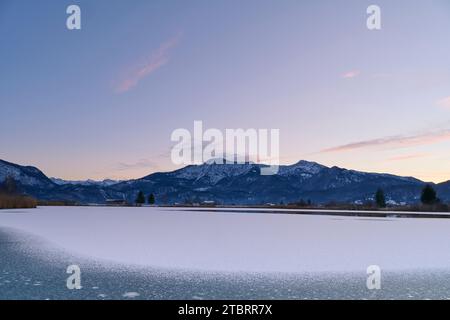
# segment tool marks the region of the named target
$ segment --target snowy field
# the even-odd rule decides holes
[[[186,270],[241,272],[309,273],[314,272],[365,272],[368,265],[378,265],[384,270],[450,269],[450,219],[429,219],[367,218],[254,213],[248,212],[207,212],[168,208],[76,207],[41,207],[37,209],[0,211],[0,228],[9,228],[41,238],[49,249],[54,247],[70,253],[100,261],[108,261],[130,265]]]

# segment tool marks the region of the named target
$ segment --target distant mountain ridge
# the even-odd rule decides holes
[[[212,162],[199,165],[190,165],[174,171],[153,173],[143,178],[116,182],[111,180],[100,181],[66,181],[55,178],[50,179],[39,169],[29,166],[23,166],[0,160],[0,184],[7,176],[11,176],[16,180],[21,191],[42,200],[60,200],[77,202],[81,204],[92,203],[105,203],[107,199],[124,199],[133,202],[139,189],[146,194],[155,193],[156,202],[169,204],[200,203],[206,201],[212,201],[219,204],[253,205],[271,203],[276,204],[310,200],[315,203],[342,202],[358,203],[371,200],[377,188],[383,188],[389,201],[393,203],[418,203],[421,190],[426,183],[413,177],[404,177],[388,174],[370,173],[334,167],[328,167],[317,163],[302,160],[292,165],[281,165],[277,175],[265,176],[260,174],[261,169],[267,165],[254,163],[236,164],[219,164]],[[450,181],[434,185],[442,201],[450,201]]]
[[[91,185],[108,186],[121,182],[122,182],[122,180],[118,180],[106,179],[100,181],[96,180],[89,179],[87,180],[66,180],[58,178],[52,177],[49,179],[56,184],[59,185],[68,185],[66,184],[75,185],[82,185],[87,186]]]

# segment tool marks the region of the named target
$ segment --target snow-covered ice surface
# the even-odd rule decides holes
[[[157,208],[91,207],[42,207],[34,210],[9,210],[0,212],[0,226],[18,229],[43,238],[75,254],[123,263],[168,268],[215,271],[286,272],[347,271],[365,270],[368,265],[376,264],[384,269],[399,270],[417,268],[450,268],[450,219],[416,219],[370,218],[317,216],[275,214],[207,212]]]
[[[279,298],[294,299],[311,298],[450,298],[450,219],[415,219],[337,217],[278,214],[207,212],[165,208],[55,207],[43,207],[32,210],[0,210],[0,298],[51,298],[124,299]],[[65,288],[65,268],[72,263],[80,265],[83,276],[82,289],[73,291]],[[379,265],[382,271],[382,290],[369,291],[366,287],[366,268],[370,265]]]

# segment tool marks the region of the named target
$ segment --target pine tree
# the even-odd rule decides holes
[[[148,197],[148,203],[151,205],[155,204],[155,197],[153,193],[151,193]]]
[[[377,207],[381,208],[385,208],[386,206],[386,201],[384,191],[380,188],[376,191],[375,198],[375,199]]]
[[[143,192],[141,191],[140,190],[138,194],[135,202],[137,203],[135,204],[141,205],[145,203],[145,197]]]
[[[427,185],[423,188],[421,196],[421,202],[426,205],[430,205],[436,203],[438,200],[436,192],[432,186],[431,185]]]

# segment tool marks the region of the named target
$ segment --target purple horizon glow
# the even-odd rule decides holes
[[[291,164],[301,159],[363,171],[384,172],[438,182],[450,179],[450,7],[447,0],[417,1],[375,1],[382,9],[382,31],[369,31],[366,27],[366,9],[374,1],[346,0],[344,5],[335,1],[249,0],[241,3],[225,0],[206,2],[202,0],[137,1],[114,0],[76,1],[82,12],[82,29],[69,31],[65,26],[66,8],[72,1],[49,1],[3,0],[0,5],[0,35],[3,50],[0,50],[0,159],[40,167],[47,175],[68,179],[123,179],[138,178],[156,171],[165,171],[178,168],[170,162],[171,132],[179,128],[193,129],[194,120],[202,120],[206,128],[280,129],[281,164]]]

